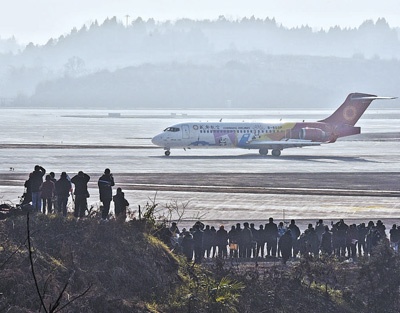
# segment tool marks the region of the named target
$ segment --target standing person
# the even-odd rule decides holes
[[[193,258],[193,254],[194,246],[193,238],[192,234],[188,231],[183,231],[182,233],[184,234],[182,240],[181,244],[182,250],[183,253],[186,258],[187,262],[191,262]]]
[[[245,258],[249,259],[251,257],[252,247],[253,235],[248,222],[246,222],[243,224],[244,226],[243,230],[242,228],[241,237],[242,257]]]
[[[323,255],[324,254],[325,254],[329,256],[332,254],[332,235],[330,231],[329,232],[329,227],[330,226],[326,225],[324,227],[324,233],[323,233],[321,238],[320,249]]]
[[[231,229],[228,234],[229,244],[229,253],[231,258],[237,258],[238,256],[238,234],[235,226],[233,225],[232,224]]]
[[[271,216],[269,219],[269,223],[265,224],[264,230],[265,230],[267,242],[267,255],[270,256],[270,255],[276,257],[277,245],[278,232],[278,228],[276,224],[273,222],[273,218]]]
[[[282,260],[283,264],[287,264],[286,263],[290,257],[292,252],[292,237],[291,232],[292,231],[288,230],[279,238],[278,246],[279,244],[279,249],[281,252],[282,256]]]
[[[205,257],[208,258],[212,257],[211,253],[212,245],[212,235],[210,227],[210,225],[206,225],[204,230],[203,233],[203,248],[205,252]]]
[[[278,244],[279,242],[279,239],[286,233],[287,229],[283,222],[279,222],[278,227]],[[278,257],[282,256],[281,255],[281,252],[279,246],[279,244],[278,245]]]
[[[54,212],[58,211],[57,195],[55,191],[52,199],[52,204],[54,211]],[[55,185],[57,181],[55,177],[55,173],[54,172],[50,172],[49,174],[51,178],[50,179],[54,184]]]
[[[325,231],[325,226],[322,219],[319,219],[316,224],[315,231],[318,237],[319,243],[321,243],[322,237],[322,235]]]
[[[46,206],[47,208],[47,214],[51,214],[52,212],[52,202],[55,190],[55,185],[53,181],[52,182],[51,177],[50,175],[46,175],[45,180],[42,184],[40,188],[41,194],[41,198],[43,202],[43,214],[46,214]]]
[[[368,232],[368,228],[365,225],[365,223],[362,223],[357,226],[357,240],[358,252],[358,256],[361,257],[362,255],[366,255],[366,236]],[[361,252],[362,249],[362,254]]]
[[[115,185],[113,176],[110,171],[110,169],[106,168],[103,175],[99,178],[98,183],[100,200],[103,204],[102,215],[102,220],[104,221],[108,219],[109,209],[110,211],[110,205],[112,198],[112,186],[114,186]]]
[[[24,192],[22,199],[22,201],[21,205],[26,205],[31,203],[32,202],[32,198],[31,181],[31,177],[32,173],[30,173],[28,180],[25,181],[24,186],[25,189]]]
[[[221,258],[227,258],[227,254],[228,236],[228,232],[225,230],[223,225],[222,224],[217,232],[216,230],[216,240],[218,248],[218,257]]]
[[[260,225],[259,228],[256,233],[256,238],[257,246],[256,257],[258,257],[261,253],[261,258],[264,258],[264,252],[266,240],[266,237],[263,225]]]
[[[79,171],[77,175],[74,176],[71,180],[71,181],[75,186],[74,194],[75,196],[75,202],[74,215],[76,218],[85,216],[85,211],[87,208],[87,198],[89,197],[89,193],[87,187],[87,185],[90,179],[89,175],[81,171]]]
[[[293,258],[297,258],[296,257],[299,252],[299,248],[300,249],[298,240],[300,235],[300,231],[299,227],[295,224],[295,220],[293,219],[292,219],[288,228],[291,232],[292,239],[293,253]]]
[[[43,182],[43,176],[45,175],[46,171],[43,167],[37,165],[34,167],[34,171],[30,174],[29,182],[30,180],[30,185],[32,193],[32,204],[34,212],[40,212],[41,210],[41,193],[40,188]]]
[[[126,219],[126,207],[129,206],[129,203],[125,198],[121,188],[117,188],[117,194],[113,196],[114,208],[116,219],[117,221],[124,222]]]
[[[56,189],[57,201],[57,209],[58,213],[62,213],[65,218],[67,215],[67,205],[70,191],[71,191],[72,186],[70,181],[66,172],[62,172],[60,176],[60,179],[56,181],[55,185]]]
[[[396,224],[393,224],[392,229],[391,228],[389,232],[390,234],[390,244],[392,248],[393,248],[396,253],[398,252],[399,239],[400,239],[399,229],[398,229]]]
[[[193,239],[194,251],[194,255],[195,263],[199,264],[201,263],[204,256],[203,241],[203,230],[201,229],[200,228],[199,224],[195,224],[194,227],[194,232],[192,233]]]

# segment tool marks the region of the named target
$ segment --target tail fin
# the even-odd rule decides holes
[[[345,101],[332,115],[325,119],[318,122],[323,122],[336,125],[340,125],[344,124],[347,125],[354,126],[368,107],[373,100],[380,99],[396,99],[391,97],[381,97],[374,95],[359,93],[352,93],[347,96]]]

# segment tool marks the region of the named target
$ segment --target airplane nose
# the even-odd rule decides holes
[[[159,146],[161,146],[162,136],[161,134],[154,136],[151,141],[152,141],[153,144]]]

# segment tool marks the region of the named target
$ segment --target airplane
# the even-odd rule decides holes
[[[361,128],[354,126],[373,100],[396,99],[396,97],[382,97],[374,95],[361,93],[350,93],[343,104],[330,116],[322,120],[314,122],[283,122],[275,123],[253,122],[222,122],[222,118],[219,122],[199,122],[181,123],[168,127],[161,133],[152,138],[152,144],[165,148],[165,156],[169,156],[172,148],[192,149],[197,148],[229,148],[258,149],[260,155],[266,156],[271,149],[271,154],[276,157],[280,156],[283,149],[310,146],[318,146],[322,144],[333,143],[340,137],[361,134]]]

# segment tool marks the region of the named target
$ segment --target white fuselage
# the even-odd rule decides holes
[[[234,147],[247,148],[251,148],[252,144],[258,141],[278,141],[284,139],[298,138],[298,132],[293,135],[292,130],[294,123],[250,123],[246,122],[238,123],[229,123],[223,122],[217,123],[203,122],[197,123],[187,123],[177,124],[167,128],[161,133],[155,136],[152,141],[155,145],[160,146],[166,149],[175,148],[230,148]]]

